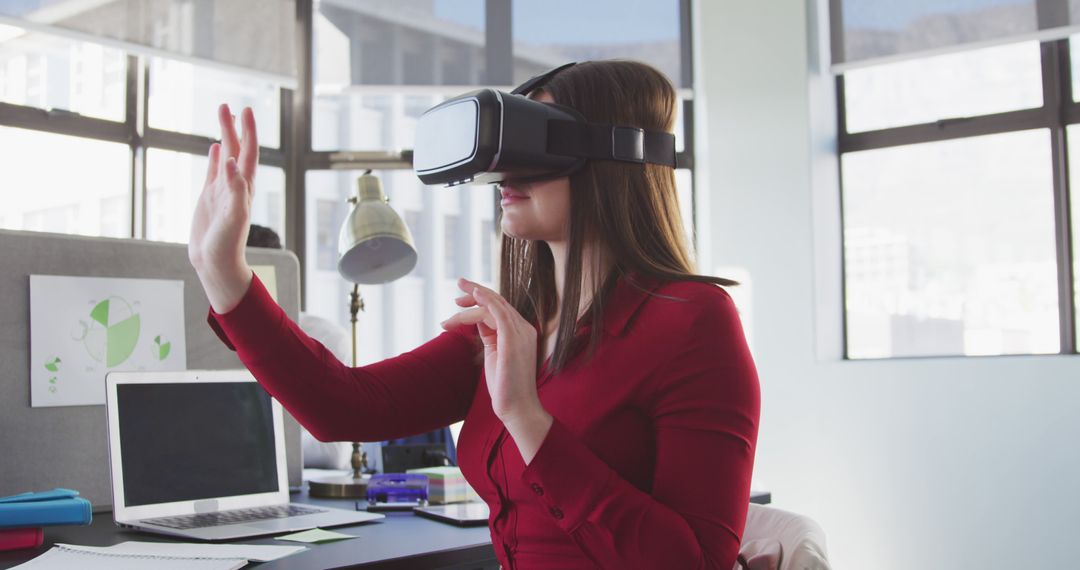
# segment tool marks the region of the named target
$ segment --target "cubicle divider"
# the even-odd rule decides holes
[[[209,303],[188,258],[186,245],[124,239],[96,238],[43,233],[0,230],[0,496],[29,491],[62,487],[76,489],[100,511],[112,506],[105,405],[31,407],[30,384],[30,275],[48,275],[183,280],[187,369],[232,369],[244,367],[235,354],[220,341],[206,323]],[[300,293],[299,263],[290,251],[250,248],[247,255],[251,265],[274,266],[278,301],[290,318],[298,317]],[[286,445],[290,486],[300,486],[302,463],[299,424],[285,411]]]

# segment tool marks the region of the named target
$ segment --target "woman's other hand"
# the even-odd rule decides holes
[[[517,444],[526,465],[535,456],[553,420],[540,403],[536,385],[537,361],[537,329],[528,322],[497,292],[465,279],[459,279],[458,286],[465,294],[455,302],[466,309],[441,324],[446,329],[462,325],[476,325],[484,348],[486,382],[494,412],[504,424]]]
[[[259,150],[253,112],[246,107],[241,114],[242,138],[237,136],[229,106],[222,104],[218,111],[221,128],[221,143],[211,144],[206,180],[195,209],[188,246],[189,258],[198,275],[213,309],[219,313],[226,313],[236,306],[247,290],[252,277],[244,255],[250,220],[250,215]]]

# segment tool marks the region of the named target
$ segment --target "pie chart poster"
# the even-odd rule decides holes
[[[183,300],[183,280],[169,280],[30,275],[31,405],[35,407],[97,405],[105,403],[105,374],[114,371],[176,371],[186,369],[186,353]]]

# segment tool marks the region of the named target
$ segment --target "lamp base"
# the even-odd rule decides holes
[[[366,498],[368,478],[364,477],[356,478],[352,474],[309,481],[309,496],[323,498],[350,498],[357,499]]]

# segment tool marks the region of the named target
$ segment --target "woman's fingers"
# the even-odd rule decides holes
[[[234,119],[227,104],[223,104],[219,106],[219,121],[221,129],[222,152],[225,158],[232,157],[237,157],[239,152],[239,140],[237,136],[234,124]]]
[[[458,287],[468,295],[475,299],[475,291],[480,290],[486,292],[491,299],[502,301],[507,307],[510,304],[504,300],[497,292],[480,284],[461,277],[458,281]]]
[[[477,287],[474,291],[473,296],[480,307],[486,309],[492,316],[496,324],[492,328],[499,331],[497,338],[493,337],[481,330],[481,335],[484,339],[485,346],[489,346],[496,341],[502,346],[503,342],[513,342],[517,339],[532,343],[536,342],[536,329],[527,323],[516,310],[504,299],[496,293],[485,288]]]
[[[226,180],[230,189],[234,192],[238,193],[243,192],[248,192],[248,183],[240,174],[236,159],[233,157],[228,157],[225,162]]]
[[[249,183],[253,181],[258,163],[259,151],[258,141],[255,121],[253,112],[250,107],[245,107],[241,114],[241,124],[243,137],[240,142],[240,148],[238,158],[238,163],[240,172]]]
[[[458,282],[458,286],[472,297],[479,306],[489,309],[496,318],[502,322],[504,329],[509,326],[514,325],[534,330],[520,315],[517,311],[507,300],[494,290],[467,279],[461,278]]]
[[[494,315],[498,324],[502,325],[504,329],[512,325],[523,324],[527,324],[517,311],[499,294],[483,286],[476,285],[472,294],[478,305],[487,309]]]
[[[221,145],[218,143],[213,143],[209,149],[208,160],[208,166],[205,185],[209,185],[216,179],[219,168]]]
[[[467,294],[455,300],[461,306],[476,306],[472,309],[458,314],[465,315],[473,311],[483,310],[490,318],[479,319],[475,317],[468,317],[468,322],[478,324],[479,332],[487,347],[494,348],[493,343],[499,338],[506,338],[508,332],[510,335],[536,333],[535,329],[527,323],[507,300],[493,290],[463,278],[458,280],[458,286]],[[505,334],[495,335],[500,330]],[[444,322],[444,327],[449,326]]]
[[[481,307],[474,308],[459,312],[442,323],[442,327],[447,330],[458,326],[483,324],[492,329],[497,328],[496,321],[490,312]]]
[[[486,354],[493,350],[497,349],[498,336],[495,328],[491,328],[482,322],[476,325]]]

